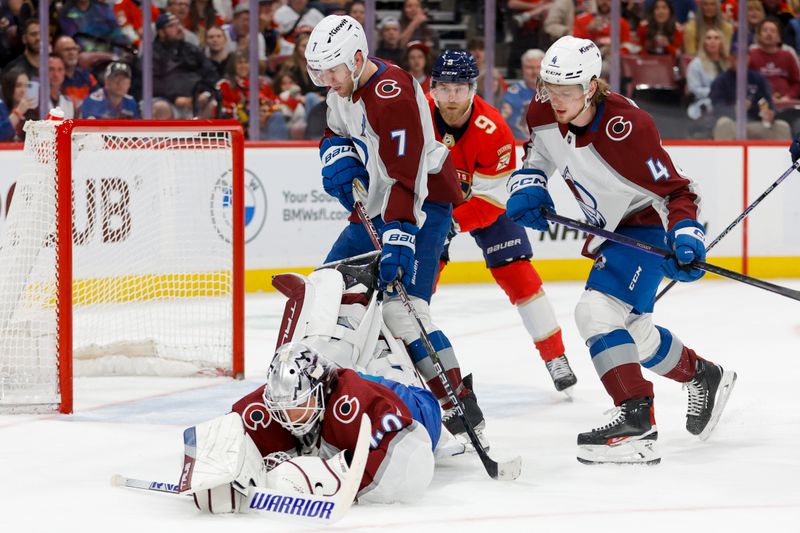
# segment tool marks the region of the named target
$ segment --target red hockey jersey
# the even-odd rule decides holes
[[[499,112],[476,94],[473,104],[470,118],[462,128],[455,129],[447,126],[439,114],[432,96],[428,97],[429,106],[432,114],[436,139],[441,142],[450,149],[450,155],[456,170],[466,201],[454,209],[454,216],[462,231],[471,231],[489,226],[504,212],[507,195],[505,186],[507,177],[515,170],[515,142],[512,132]]]

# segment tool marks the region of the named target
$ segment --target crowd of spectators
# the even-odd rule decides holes
[[[258,0],[258,14],[251,14],[248,0],[153,0],[151,16],[153,23],[152,64],[152,118],[235,118],[247,126],[257,117],[261,139],[314,139],[324,128],[325,90],[313,84],[306,70],[304,51],[311,29],[328,14],[349,14],[365,25],[366,7],[363,0]],[[67,0],[50,4],[50,33],[41,35],[37,0],[0,0],[0,141],[24,140],[23,122],[42,116],[55,105],[63,109],[67,118],[141,118],[143,17],[139,0]],[[737,0],[623,0],[619,25],[623,55],[666,58],[674,67],[680,93],[677,100],[692,121],[691,135],[728,139],[734,136],[735,59]],[[518,139],[526,138],[525,111],[534,94],[544,51],[556,39],[569,34],[594,40],[609,58],[612,0],[498,0],[499,31],[495,65],[484,65],[484,44],[473,24],[465,42],[480,67],[479,94],[483,96],[483,79],[489,67],[495,84],[491,104],[500,109]],[[754,138],[787,138],[800,127],[800,0],[739,0],[747,3],[748,76],[748,135]],[[432,15],[421,0],[405,0],[400,10],[376,20],[375,55],[406,69],[428,92],[432,65],[443,46]],[[258,110],[250,111],[250,16],[257,16]],[[47,60],[50,101],[39,102],[39,65]],[[42,38],[49,42],[49,57],[39,57]],[[637,84],[623,72],[623,83]]]

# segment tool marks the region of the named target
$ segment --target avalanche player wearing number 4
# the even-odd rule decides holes
[[[432,322],[429,305],[445,240],[450,227],[453,205],[463,200],[447,148],[435,139],[427,101],[420,86],[406,71],[369,55],[365,33],[360,24],[349,16],[330,15],[317,25],[309,38],[305,53],[309,75],[316,85],[329,87],[326,135],[320,143],[324,189],[351,211],[355,202],[354,189],[367,198],[360,198],[383,243],[378,273],[382,288],[387,289],[394,282],[403,283],[455,392],[464,405],[466,417],[486,446],[483,430],[486,426],[469,378],[463,378],[450,339]],[[382,306],[384,321],[393,334],[404,342],[416,367],[445,410],[454,408],[422,341],[419,327],[397,296],[388,291]],[[369,234],[354,213],[330,250],[326,263],[373,251],[374,247]],[[457,416],[447,428],[461,440],[466,440],[466,429]]]
[[[483,252],[486,266],[497,283],[516,307],[558,391],[565,391],[577,382],[566,357],[561,332],[550,303],[542,288],[542,280],[531,263],[532,248],[524,228],[510,220],[504,213],[506,199],[505,180],[515,168],[515,142],[511,131],[499,113],[476,94],[478,67],[473,57],[466,51],[445,50],[436,61],[432,70],[432,91],[428,97],[437,139],[448,147],[459,177],[465,202],[455,208],[453,214],[455,232],[469,232]],[[449,241],[442,258],[442,269],[449,260]]]
[[[692,260],[705,261],[704,230],[698,221],[699,201],[694,184],[679,171],[663,148],[652,118],[627,99],[609,91],[607,83],[599,78],[603,61],[594,42],[565,35],[549,48],[543,60],[536,98],[526,113],[530,134],[523,166],[508,179],[507,216],[540,232],[548,229],[543,210],[556,211],[547,189],[548,179],[557,172],[566,182],[588,220],[595,225],[660,246],[667,245],[675,254],[665,259],[599,239],[588,239],[583,253],[596,261],[576,310],[576,322],[603,385],[618,409],[608,425],[578,435],[578,460],[587,463],[658,463],[661,458],[654,448],[657,435],[653,404],[653,385],[642,376],[641,366],[685,385],[689,391],[686,430],[705,440],[717,424],[737,375],[697,355],[666,328],[654,325],[652,317],[656,291],[663,276],[687,282],[698,280],[704,271],[692,267]]]

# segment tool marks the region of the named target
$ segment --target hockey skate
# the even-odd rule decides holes
[[[689,432],[699,436],[702,441],[708,439],[718,422],[730,395],[737,378],[736,372],[726,371],[720,366],[698,358],[696,365],[696,372],[694,378],[684,386],[688,389],[688,403],[686,427]]]
[[[578,435],[578,461],[585,464],[644,464],[651,465],[658,464],[661,459],[654,447],[658,436],[654,415],[652,398],[626,400],[619,407],[614,409],[615,415],[611,422],[599,428]]]
[[[460,400],[464,407],[466,418],[472,425],[480,443],[488,452],[489,448],[489,443],[484,433],[485,429],[485,420],[472,387],[472,374],[463,377],[463,384],[470,392]],[[464,444],[467,451],[474,450],[461,418],[457,415],[455,407],[446,410],[443,414],[442,422],[445,427],[456,440]]]
[[[577,378],[573,372],[565,355],[561,355],[549,361],[545,362],[546,367],[552,378],[556,390],[560,392],[564,392],[567,396],[571,398],[570,388],[574,386],[577,382]]]

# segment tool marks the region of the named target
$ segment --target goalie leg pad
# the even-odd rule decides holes
[[[383,459],[384,463],[371,483],[362,489],[357,495],[360,502],[382,503],[409,502],[419,499],[432,481],[434,472],[434,458],[431,441],[428,433],[422,425],[415,421],[407,430],[393,439],[390,450]]]

